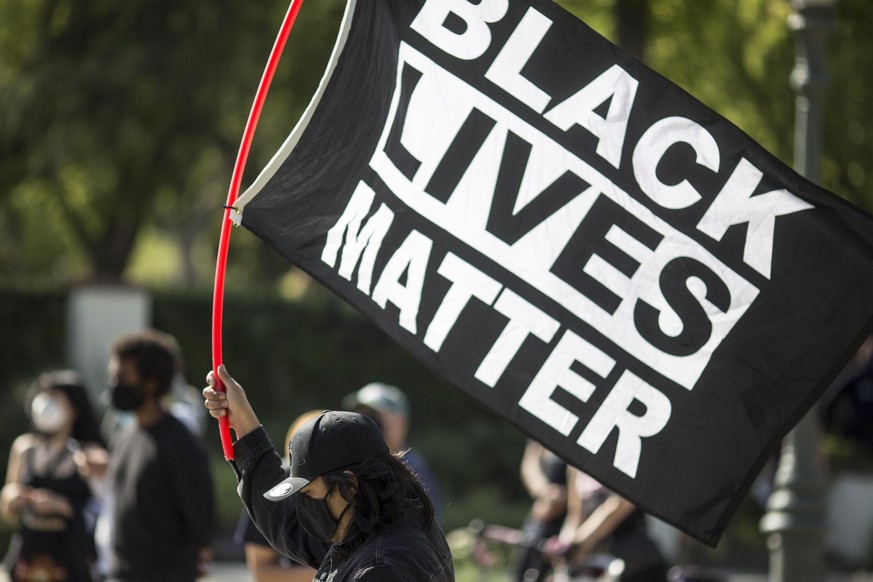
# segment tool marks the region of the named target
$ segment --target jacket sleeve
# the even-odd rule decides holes
[[[238,493],[253,521],[272,547],[284,555],[304,564],[318,568],[330,548],[330,544],[321,543],[307,534],[299,524],[296,514],[296,495],[279,502],[270,501],[263,497],[264,493],[287,477],[281,460],[262,426],[237,441],[234,445],[235,460],[231,462],[238,478]]]
[[[409,578],[403,575],[395,568],[388,564],[378,564],[361,570],[356,573],[354,579],[357,582],[408,582]]]

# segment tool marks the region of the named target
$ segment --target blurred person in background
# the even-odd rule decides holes
[[[66,370],[43,373],[33,384],[25,400],[25,411],[32,427],[30,431],[17,437],[11,446],[5,483],[0,494],[0,513],[5,521],[16,528],[4,565],[15,582],[45,581],[90,582],[96,554],[93,538],[93,507],[94,493],[91,485],[105,473],[108,458],[99,433],[99,427],[84,385],[75,371]]]
[[[436,519],[440,520],[442,508],[441,490],[438,480],[423,456],[416,450],[408,445],[407,440],[410,423],[410,407],[407,397],[399,388],[380,382],[373,382],[344,397],[342,401],[342,409],[358,412],[372,418],[380,428],[387,444],[392,453],[400,454],[405,462],[420,479],[434,507]]]
[[[570,573],[585,565],[586,561],[599,554],[622,560],[624,571],[618,579],[622,582],[664,582],[667,578],[667,565],[657,545],[647,534],[645,514],[630,501],[605,487],[591,476],[573,467],[569,467],[567,477],[567,515],[560,533],[546,542],[546,553]]]
[[[520,473],[523,485],[533,501],[531,508],[522,526],[522,542],[515,561],[513,580],[520,582],[526,582],[543,579],[549,567],[549,561],[543,554],[540,547],[543,542],[560,532],[567,513],[567,465],[563,460],[536,441],[530,439],[526,445],[522,460]]]
[[[111,554],[108,581],[136,581],[189,582],[205,574],[211,559],[211,540],[214,523],[214,494],[208,459],[201,442],[186,425],[169,413],[165,400],[177,371],[177,345],[172,336],[153,330],[122,335],[112,346],[109,367],[111,405],[116,409],[133,413],[134,422],[113,434],[110,447],[109,484],[112,502],[111,512],[108,516]]]

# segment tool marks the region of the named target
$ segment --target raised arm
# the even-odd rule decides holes
[[[226,389],[224,393],[215,390],[215,379],[211,371],[207,376],[208,385],[203,391],[206,407],[213,418],[228,417],[231,429],[236,433],[237,440],[234,444],[234,459],[231,463],[239,480],[238,493],[249,514],[272,547],[301,563],[316,567],[321,563],[330,545],[316,541],[305,533],[297,520],[295,499],[291,497],[281,502],[268,501],[263,497],[264,493],[287,476],[282,467],[282,462],[248,401],[243,389],[230,375],[222,365],[218,370],[219,376]]]
[[[546,451],[541,444],[531,440],[526,446],[521,465],[521,477],[523,484],[534,502],[532,508],[533,517],[541,521],[546,521],[556,518],[565,511],[567,502],[567,488],[563,485],[552,483],[542,469],[542,459]]]
[[[576,561],[581,560],[595,549],[597,545],[611,535],[615,530],[636,508],[634,504],[616,493],[612,493],[597,507],[586,516],[587,511],[584,506],[584,500],[579,496],[576,481],[579,477],[578,470],[572,468],[568,474],[568,486],[570,493],[568,501],[568,516],[561,534],[561,540],[573,547],[572,556]]]

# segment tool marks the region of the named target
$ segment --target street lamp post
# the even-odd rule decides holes
[[[797,52],[795,66],[791,74],[791,83],[796,93],[794,160],[795,169],[811,181],[818,183],[821,178],[821,157],[823,126],[823,100],[828,80],[826,68],[826,47],[828,38],[835,22],[835,11],[838,0],[790,0],[794,11],[788,19],[790,28],[795,31]]]
[[[824,549],[824,520],[823,471],[817,422],[814,413],[809,413],[784,439],[775,480],[775,490],[768,501],[766,513],[761,521],[761,531],[769,536],[767,541],[770,552],[770,582],[822,582],[825,578]],[[825,62],[825,45],[834,21],[837,0],[790,0],[793,10],[788,23],[796,33],[797,57],[790,81],[796,92],[794,159],[795,170],[814,182],[820,182],[821,172],[823,98],[827,81]]]

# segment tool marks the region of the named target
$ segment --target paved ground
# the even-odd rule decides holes
[[[252,582],[243,563],[219,562],[214,565],[212,574],[200,582]],[[754,572],[731,570],[720,571],[726,582],[767,582],[768,577],[766,572]],[[873,573],[869,572],[845,574],[833,573],[829,575],[826,582],[873,582]]]
[[[252,582],[250,578],[244,564],[236,562],[218,562],[213,565],[211,574],[199,582]],[[767,574],[763,572],[732,571],[722,571],[726,582],[767,582]],[[873,582],[873,573],[869,572],[847,574],[832,574],[828,577],[826,582]],[[9,582],[9,578],[0,571],[0,582]]]
[[[214,564],[211,575],[198,581],[200,582],[252,582],[244,564],[240,563],[221,562]],[[0,582],[11,582],[9,576],[0,569]]]
[[[213,565],[211,575],[199,582],[251,582],[251,578],[249,575],[244,563],[226,562],[217,562]]]

